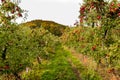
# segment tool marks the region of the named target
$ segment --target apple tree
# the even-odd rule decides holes
[[[105,20],[110,20],[114,19],[115,20],[119,18],[120,14],[120,4],[118,0],[84,0],[82,5],[81,5],[80,9],[79,13],[80,11],[80,17],[79,15],[80,21],[80,23],[83,24],[94,27],[95,26],[103,26],[107,22],[109,22]]]
[[[117,28],[119,28],[120,27],[119,22],[120,24],[120,4],[119,0],[84,0],[83,3],[80,8],[80,17],[79,15],[80,20],[80,24],[85,26],[87,26],[85,25],[94,27],[96,26],[101,28],[101,34],[103,39],[108,39],[110,38],[111,30]],[[106,36],[109,35],[109,37]]]
[[[30,35],[32,34],[32,30],[31,29],[27,27],[23,27],[16,24],[14,24],[15,20],[20,17],[23,17],[24,10],[21,9],[18,4],[19,4],[19,0],[1,0],[0,9],[0,77],[6,74],[8,76],[12,74],[15,78],[17,80],[21,80],[20,73],[22,71],[28,66],[30,66],[32,65],[32,61],[36,56],[38,52],[39,54],[39,48],[37,42],[34,42],[34,36]]]

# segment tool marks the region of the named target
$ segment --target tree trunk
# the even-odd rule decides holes
[[[15,79],[16,80],[22,80],[20,76],[19,77],[18,73],[14,73]]]
[[[38,63],[41,64],[42,60],[39,55],[37,58]]]
[[[106,28],[103,38],[105,39],[108,31]]]
[[[93,29],[95,24],[95,23],[93,21],[92,26]]]
[[[4,50],[3,51],[2,56],[3,62],[6,58],[6,53],[7,49],[6,45]]]

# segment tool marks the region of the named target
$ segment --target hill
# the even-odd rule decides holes
[[[61,36],[65,29],[69,27],[55,22],[54,21],[42,20],[33,20],[25,23],[22,23],[21,25],[29,27],[32,29],[38,28],[42,27],[47,30],[53,34],[57,36]]]

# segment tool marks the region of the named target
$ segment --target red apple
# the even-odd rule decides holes
[[[91,6],[94,6],[95,3],[93,2],[92,1]]]
[[[110,68],[110,70],[109,68],[107,72],[110,73],[112,73],[116,70],[114,68]]]
[[[92,49],[94,52],[96,50],[96,46],[93,46]]]
[[[98,15],[97,18],[98,20],[101,19],[101,16]]]
[[[20,9],[17,5],[16,10],[17,11],[21,10]]]
[[[118,7],[120,7],[120,3],[118,3]]]
[[[11,13],[14,14],[15,12],[15,10],[12,10]]]
[[[116,9],[118,8],[114,8],[114,11],[118,10]]]
[[[81,24],[83,21],[83,19],[80,19]]]
[[[10,68],[7,64],[5,67],[4,65],[4,69],[7,70]]]
[[[22,14],[20,13],[17,14],[19,15],[17,16],[22,17]]]
[[[90,7],[93,9],[94,7],[94,5]]]
[[[118,13],[119,18],[120,17],[120,13]]]
[[[111,6],[114,6],[114,2],[113,3],[112,1]]]
[[[110,8],[110,12],[114,12],[114,9],[112,8]]]

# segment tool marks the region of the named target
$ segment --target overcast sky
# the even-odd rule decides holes
[[[68,25],[73,25],[73,24],[77,19],[78,21],[79,12],[80,2],[81,4],[82,0],[22,0],[20,4],[20,6],[24,9],[29,11],[28,13],[28,17],[27,21],[38,19],[47,20],[51,20],[57,22],[61,24]]]

